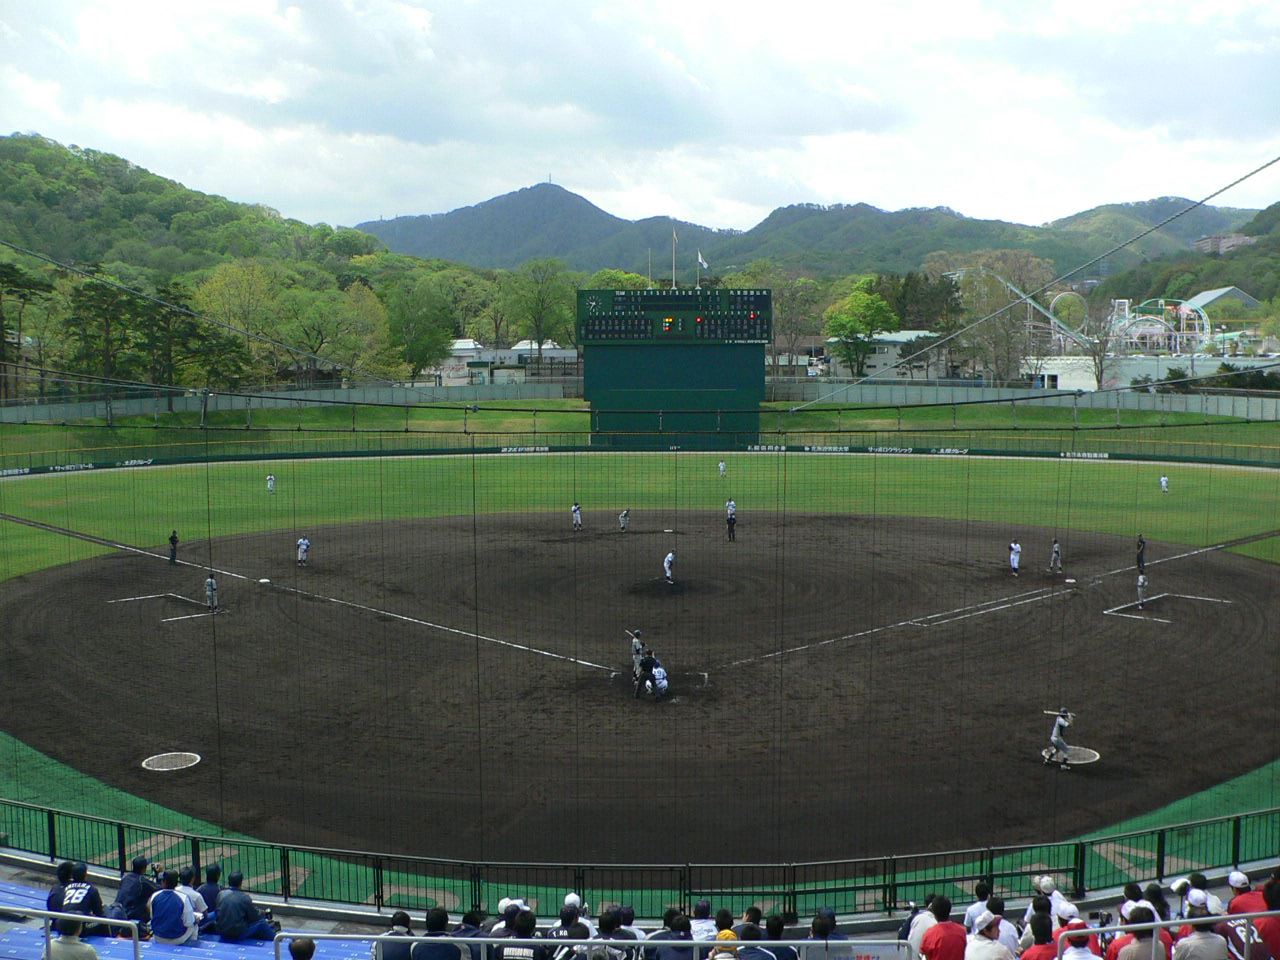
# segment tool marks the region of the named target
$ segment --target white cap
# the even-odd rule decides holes
[[[1063,900],[1058,905],[1056,911],[1056,916],[1063,921],[1068,921],[1079,918],[1079,911],[1076,905],[1068,901]]]
[[[1171,885],[1171,891],[1180,896],[1185,896],[1190,888],[1190,880],[1184,877],[1174,881]]]
[[[1250,881],[1247,875],[1241,871],[1235,870],[1230,873],[1228,877],[1228,886],[1236,890],[1248,890],[1251,885]]]
[[[1187,893],[1187,905],[1197,907],[1208,907],[1208,895],[1205,890],[1193,889]]]
[[[976,933],[984,930],[992,924],[998,918],[989,910],[984,910],[975,920],[973,928]]]
[[[1134,907],[1140,904],[1136,901],[1130,900],[1126,900],[1120,905],[1119,912],[1123,919],[1128,920],[1131,912]]]
[[[498,914],[502,915],[513,902],[510,898],[503,897],[498,904]]]
[[[1046,875],[1038,879],[1037,885],[1042,894],[1049,895],[1053,893],[1056,889],[1056,884],[1051,876]]]
[[[576,892],[570,892],[564,896],[564,906],[581,907],[582,903],[581,897]]]

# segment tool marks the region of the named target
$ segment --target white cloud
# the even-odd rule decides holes
[[[897,4],[833,6],[823,0],[726,2],[568,0],[555,4],[324,0],[293,5],[265,0],[184,3],[51,0],[7,10],[0,34],[0,130],[35,130],[57,139],[112,151],[198,189],[274,206],[290,217],[333,222],[449,210],[542,180],[548,176],[621,217],[671,215],[717,227],[750,227],[777,205],[868,202],[887,208],[946,205],[970,215],[1037,223],[1103,202],[1208,193],[1279,150],[1280,6],[1259,0],[1061,0],[1029,6],[1019,0],[903,0]],[[1261,207],[1280,196],[1280,174],[1268,172],[1218,202]]]

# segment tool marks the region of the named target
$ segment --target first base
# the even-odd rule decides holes
[[[257,581],[261,584],[268,584],[271,582],[270,579],[266,578],[261,578]]]
[[[674,530],[669,528],[663,530],[663,532],[669,534],[674,532]]]
[[[1064,582],[1068,584],[1074,584],[1078,581],[1074,578],[1066,578]]]

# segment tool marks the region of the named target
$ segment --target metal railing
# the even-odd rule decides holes
[[[307,931],[280,931],[273,939],[274,960],[283,960],[282,944],[294,940],[365,942],[371,944],[372,960],[382,960],[382,951],[374,952],[372,947],[381,945],[401,947],[420,943],[457,945],[466,957],[478,956],[480,960],[495,960],[503,947],[582,948],[572,956],[584,958],[595,955],[590,951],[612,948],[629,958],[643,955],[649,941],[622,939],[560,939],[504,937],[493,939],[485,937],[435,936],[374,936],[355,934],[324,934]],[[893,940],[833,939],[828,940],[796,939],[745,941],[683,940],[653,940],[651,946],[687,950],[690,960],[704,960],[714,954],[731,958],[737,948],[755,946],[766,948],[788,946],[795,948],[800,960],[853,960],[855,954],[859,960],[916,960],[918,953],[907,941]]]
[[[7,847],[53,861],[77,860],[125,874],[133,856],[142,851],[153,859],[197,868],[215,859],[227,870],[240,870],[255,893],[281,898],[369,905],[376,910],[441,906],[453,912],[485,908],[507,895],[545,904],[573,889],[595,904],[629,903],[640,917],[657,918],[672,904],[688,911],[697,899],[708,898],[736,913],[754,904],[810,916],[820,907],[832,907],[841,915],[896,912],[932,891],[961,899],[981,879],[1006,898],[1024,896],[1033,877],[1048,873],[1077,895],[1130,882],[1164,881],[1170,869],[1212,871],[1273,858],[1280,847],[1280,807],[1265,810],[1083,840],[822,862],[758,864],[543,864],[465,861],[268,843],[234,835],[209,836],[118,821],[9,800],[0,800],[0,829]]]
[[[45,942],[44,957],[52,955],[49,947],[51,939],[51,920],[69,920],[78,922],[86,926],[99,925],[125,928],[129,931],[133,948],[134,960],[141,960],[139,927],[137,922],[75,913],[59,912],[5,905],[2,910],[6,914],[43,919],[43,933]]]

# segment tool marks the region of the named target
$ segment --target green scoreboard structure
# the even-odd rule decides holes
[[[584,394],[592,410],[592,445],[631,448],[683,448],[720,449],[758,443],[760,405],[764,399],[766,348],[772,338],[771,290],[765,289],[643,290],[580,290],[577,297],[578,340],[584,355]]]

